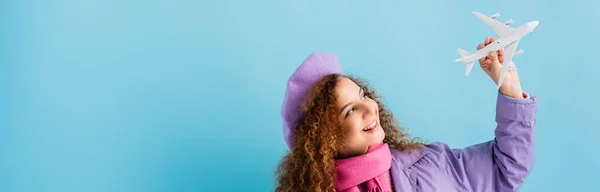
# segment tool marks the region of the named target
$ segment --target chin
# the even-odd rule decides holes
[[[377,141],[379,142],[383,142],[384,138],[385,138],[385,134],[382,133],[380,137],[378,137]]]
[[[372,141],[372,144],[377,144],[383,142],[383,141],[385,137],[385,133],[382,129],[378,130],[378,132],[374,133],[374,137]]]

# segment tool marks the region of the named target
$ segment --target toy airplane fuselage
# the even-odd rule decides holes
[[[513,65],[512,60],[512,56],[523,54],[522,50],[515,52],[517,46],[521,38],[533,31],[539,23],[538,21],[532,21],[520,26],[516,29],[509,26],[508,25],[513,23],[512,18],[503,24],[495,19],[500,15],[497,13],[489,17],[478,12],[473,12],[478,18],[491,27],[492,27],[499,37],[497,40],[478,50],[474,53],[470,53],[460,48],[456,49],[462,57],[455,60],[457,62],[461,62],[467,65],[466,68],[465,76],[468,76],[473,66],[475,61],[487,56],[488,56],[489,52],[504,49],[504,59],[499,80],[496,87],[499,88],[502,84],[504,77],[508,71],[508,66]]]

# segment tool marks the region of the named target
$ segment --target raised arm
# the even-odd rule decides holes
[[[433,155],[440,162],[439,166],[447,172],[465,191],[516,191],[521,187],[525,180],[532,170],[534,157],[534,136],[535,120],[539,98],[533,97],[522,99],[514,99],[498,93],[495,119],[497,123],[495,131],[495,138],[487,142],[474,145],[461,149],[453,149],[443,143],[436,143],[427,145]]]
[[[516,191],[523,183],[531,171],[534,165],[535,123],[538,104],[538,98],[529,96],[529,101],[524,101],[521,99],[513,99],[500,94],[498,98],[496,109],[496,117],[497,127],[495,131],[495,140],[493,147],[494,162],[497,168],[494,178],[497,189],[503,191]]]

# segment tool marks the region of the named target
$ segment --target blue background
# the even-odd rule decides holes
[[[599,123],[596,118],[600,93],[595,87],[600,82],[598,60],[600,4],[593,1],[460,1],[371,1],[367,2],[329,1],[126,1],[23,0],[0,2],[0,192],[51,191],[272,191],[274,187],[274,169],[287,148],[283,140],[280,111],[287,79],[306,56],[315,51],[326,51],[338,55],[346,72],[369,80],[401,123],[411,129],[411,134],[429,141],[443,141],[454,147],[463,147],[493,138],[496,92],[494,84],[476,64],[468,78],[464,76],[464,64],[455,62],[458,47],[471,51],[488,36],[496,36],[492,29],[470,13],[476,11],[489,15],[500,12],[499,21],[514,20],[513,28],[532,20],[540,20],[540,25],[519,43],[525,54],[513,58],[521,77],[523,89],[541,98],[538,114],[536,166],[521,191],[593,191],[600,176]]]

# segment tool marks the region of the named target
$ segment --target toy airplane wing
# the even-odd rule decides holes
[[[514,29],[506,24],[502,23],[495,19],[495,18],[499,16],[498,12],[494,15],[490,17],[478,12],[471,12],[475,15],[486,24],[490,26],[497,34],[500,38],[508,36],[512,33]],[[513,23],[510,20],[506,22],[509,23]]]
[[[515,54],[515,51],[517,46],[519,42],[519,40],[517,40],[515,41],[504,48],[504,59],[502,64],[502,68],[501,68],[499,80],[497,86],[498,90],[499,89],[503,82],[505,76],[508,72],[508,70],[509,66],[513,65],[512,58]]]

